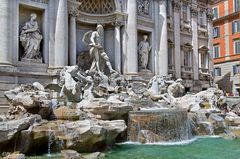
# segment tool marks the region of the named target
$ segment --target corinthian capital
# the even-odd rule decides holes
[[[198,8],[197,4],[192,4],[191,8],[191,12],[192,16],[197,17],[198,15]]]
[[[79,11],[78,8],[81,4],[82,3],[75,1],[77,0],[68,0],[68,12],[70,16],[77,17],[79,15]]]
[[[181,9],[181,4],[180,0],[173,0],[172,2],[173,8],[175,12],[179,12]]]

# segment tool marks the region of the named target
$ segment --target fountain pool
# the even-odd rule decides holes
[[[219,137],[202,137],[196,138],[185,142],[169,143],[156,143],[152,144],[128,143],[119,144],[111,151],[107,153],[104,159],[240,159],[240,139],[231,140],[227,140]],[[50,157],[45,156],[41,156],[27,157],[29,159],[45,159],[49,158],[53,159],[57,159],[61,158],[59,154],[55,154]]]
[[[207,138],[205,137],[203,138],[199,138],[191,142],[178,145],[170,144],[133,144],[129,143],[117,145],[115,149],[106,155],[106,159],[240,159],[240,139],[232,140],[226,140],[222,138],[215,138],[211,137]]]

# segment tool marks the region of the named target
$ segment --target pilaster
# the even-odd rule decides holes
[[[180,1],[178,1],[174,0],[173,3],[173,7],[174,11],[173,16],[174,14],[174,46],[175,44],[174,50],[175,70],[176,74],[176,78],[181,78],[181,54],[180,39],[181,41],[180,34],[180,9],[181,11]]]
[[[158,72],[155,72],[158,74],[162,76],[166,76],[168,73],[168,41],[167,18],[167,4],[166,0],[160,0],[159,3],[159,15],[160,21],[159,19],[160,26],[159,24],[160,28],[158,29],[160,29],[159,50],[158,59],[159,57],[159,63],[158,68],[159,66]]]
[[[193,66],[194,80],[198,80],[199,78],[199,62],[198,45],[198,28],[197,30],[198,26],[198,9],[197,4],[193,2],[191,7],[192,27],[192,38],[193,54]]]
[[[120,32],[120,28],[122,24],[121,22],[115,21],[117,22],[113,23],[114,29],[114,56],[115,70],[121,73],[121,43]]]
[[[137,45],[137,13],[136,8],[137,10],[136,0],[128,0],[127,3],[127,11],[128,17],[126,25],[126,33],[124,38],[126,41],[126,46],[125,44],[126,50],[125,52],[124,50],[123,59],[124,68],[123,73],[126,74],[134,74],[138,72],[138,64]]]
[[[69,0],[68,3],[68,13],[70,17],[69,35],[70,36],[69,39],[69,64],[72,65],[76,65],[77,52],[76,39],[76,18],[79,14],[79,12],[78,8],[80,5],[80,3],[73,0]]]

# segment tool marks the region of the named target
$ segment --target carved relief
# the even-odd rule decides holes
[[[173,1],[172,2],[174,11],[177,12],[179,12],[181,9],[181,5],[180,1],[175,1],[177,0]]]
[[[208,21],[212,21],[213,17],[213,13],[212,8],[208,8],[207,11],[207,17]]]
[[[150,5],[150,1],[148,0],[137,0],[137,7],[138,15],[143,16],[149,16],[147,17],[151,16]]]

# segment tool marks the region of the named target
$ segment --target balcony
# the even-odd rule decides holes
[[[202,80],[210,80],[210,72],[208,68],[199,68],[199,79]]]
[[[191,66],[181,66],[181,75],[183,79],[192,79],[193,77],[193,67]]]
[[[220,21],[224,19],[227,19],[232,17],[240,13],[240,7],[239,7],[235,10],[230,10],[219,13],[218,14],[218,15],[222,15],[224,16],[219,16],[215,18],[213,18],[213,23]],[[228,12],[228,14],[225,14],[225,12]]]
[[[181,19],[181,23],[180,28],[181,31],[187,33],[191,33],[191,26],[192,28],[190,21],[185,20]]]

